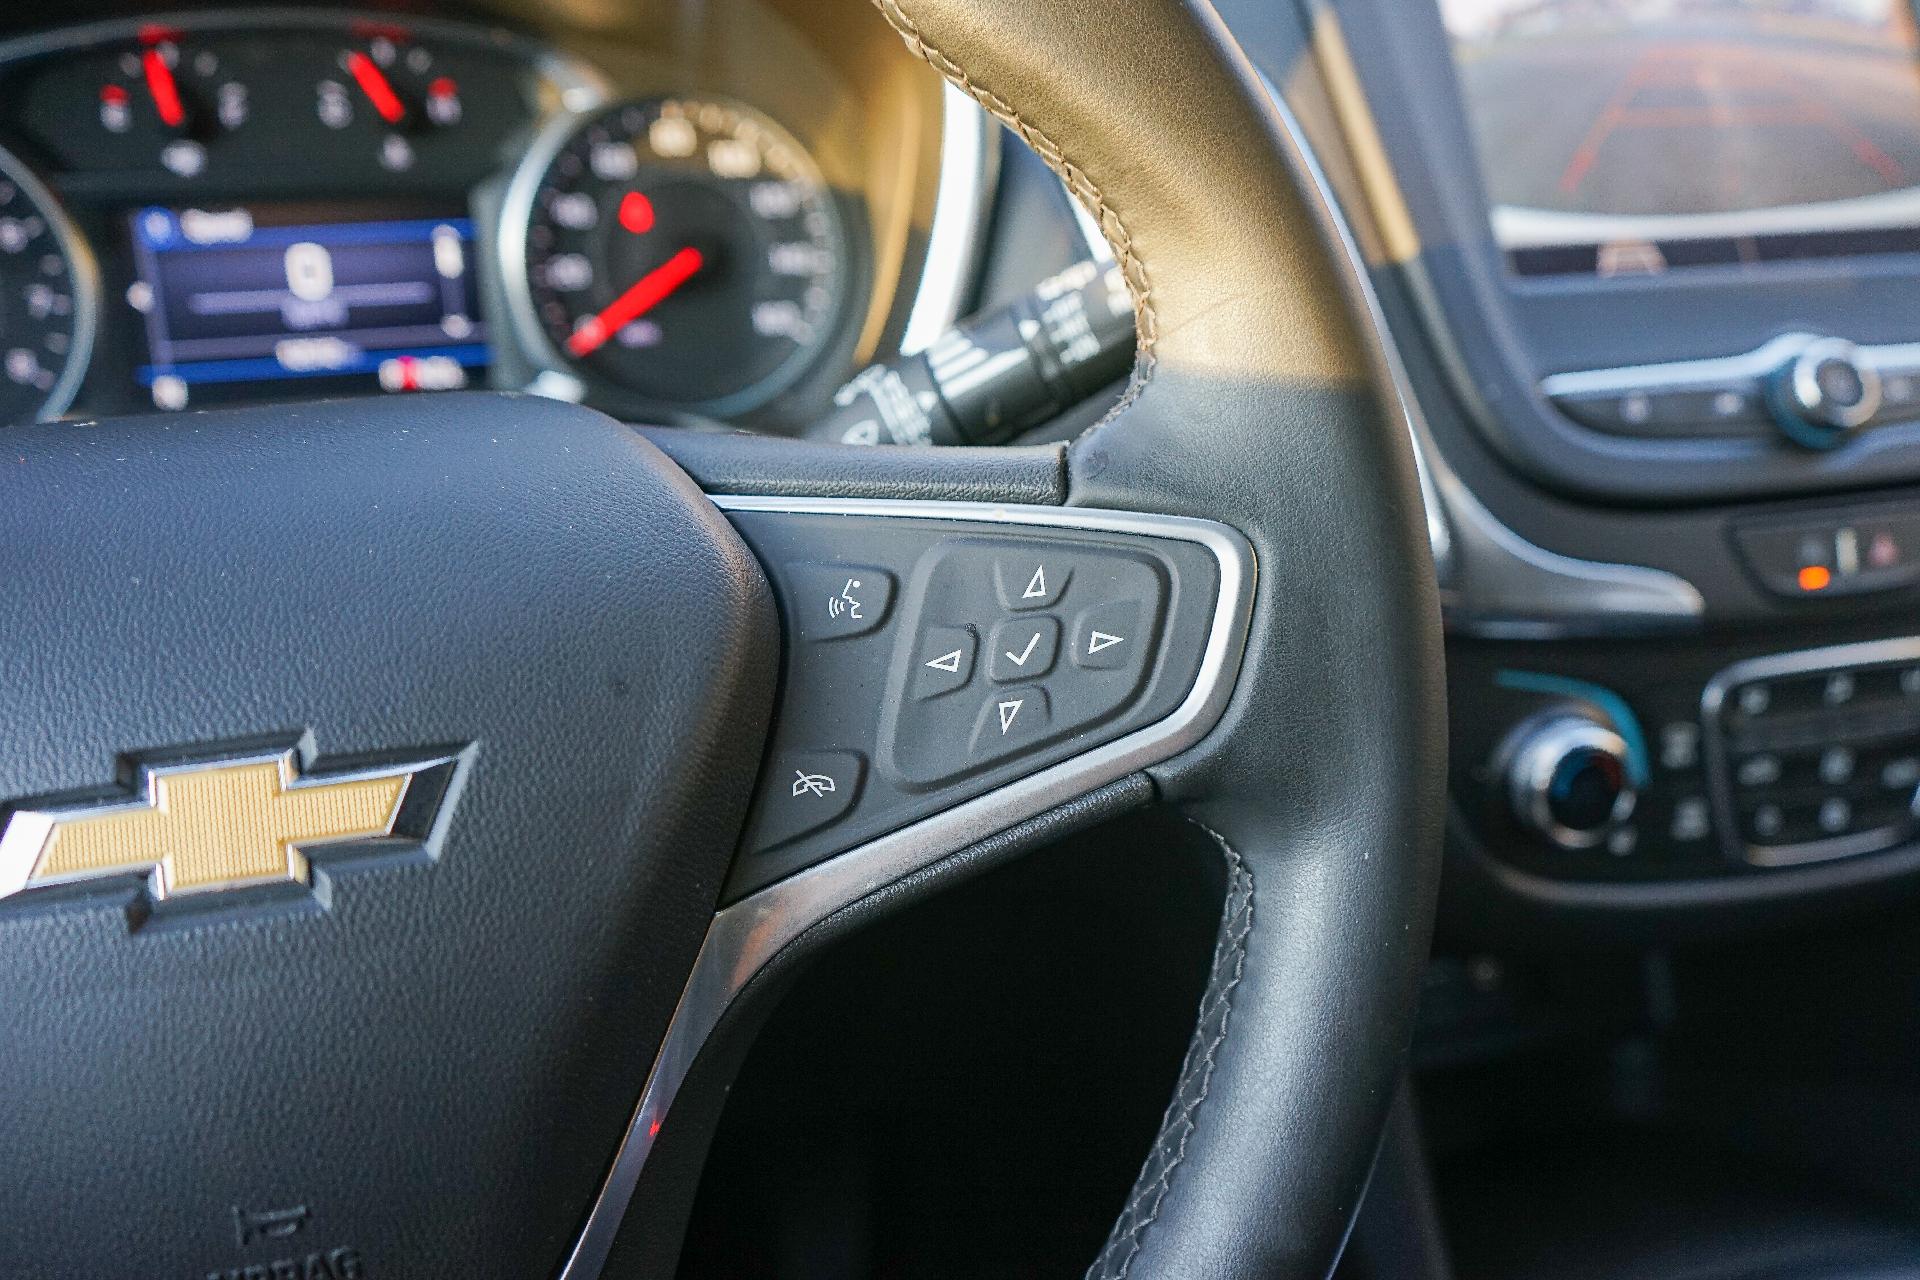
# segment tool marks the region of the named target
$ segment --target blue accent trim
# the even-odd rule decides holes
[[[484,368],[490,363],[490,350],[484,343],[437,347],[402,348],[366,351],[348,364],[334,368],[292,371],[287,369],[272,357],[186,362],[166,367],[142,365],[135,372],[140,385],[151,387],[156,377],[169,375],[179,377],[190,385],[343,376],[375,373],[383,359],[404,356],[422,358],[442,356],[450,357],[466,368]]]
[[[1629,775],[1636,788],[1646,787],[1650,777],[1650,755],[1640,721],[1621,695],[1603,686],[1563,676],[1502,668],[1495,675],[1495,686],[1514,691],[1575,698],[1591,703],[1604,713],[1627,746]]]
[[[1848,432],[1809,422],[1796,413],[1788,403],[1781,388],[1779,378],[1767,381],[1764,398],[1775,419],[1775,425],[1794,442],[1806,448],[1824,451],[1836,449],[1847,440]]]

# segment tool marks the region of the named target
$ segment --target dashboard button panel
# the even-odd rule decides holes
[[[1558,393],[1553,396],[1555,404],[1572,419],[1596,430],[1626,436],[1683,438],[1712,435],[1767,435],[1773,423],[1761,388],[1750,379],[1735,378],[1675,389],[1637,388]]]
[[[1195,687],[1219,602],[1222,574],[1214,553],[1199,542],[1069,527],[730,509],[728,515],[769,572],[788,635],[781,700],[748,831],[726,892],[730,900],[830,856],[1167,718]]]
[[[1600,660],[1557,670],[1530,662],[1559,650],[1519,651],[1508,645],[1475,645],[1449,652],[1453,784],[1463,815],[1490,852],[1538,876],[1573,880],[1646,881],[1715,875],[1726,869],[1711,808],[1697,712],[1699,685],[1664,680],[1621,691],[1593,677],[1614,665]],[[1581,800],[1584,786],[1588,808],[1584,820],[1572,821]],[[1557,731],[1560,725],[1581,730],[1570,737]]]
[[[1457,644],[1450,656],[1454,791],[1464,818],[1486,852],[1519,869],[1549,879],[1595,882],[1701,881],[1776,874],[1781,869],[1920,846],[1920,638],[1867,641],[1796,653],[1755,653],[1750,642],[1560,642],[1544,645]],[[1562,776],[1577,783],[1575,748],[1599,745],[1622,766],[1594,796],[1551,787]],[[1529,757],[1525,748],[1543,739],[1542,726],[1575,726],[1585,735]],[[1538,667],[1507,666],[1520,658],[1542,663]],[[1612,812],[1595,807],[1614,796]]]
[[[1790,598],[1866,594],[1920,584],[1920,514],[1908,509],[1869,511],[1851,509],[1830,514],[1744,522],[1733,526],[1734,546],[1749,571],[1771,593]]]
[[[1566,416],[1593,430],[1631,437],[1675,440],[1773,436],[1810,449],[1833,449],[1856,430],[1920,421],[1920,343],[1862,347],[1834,338],[1792,333],[1749,352],[1728,357],[1552,374],[1541,382],[1542,393]]]
[[[1886,850],[1920,838],[1920,640],[1893,640],[1754,659],[1733,665],[1709,682],[1701,701],[1730,854],[1758,867],[1786,866]]]

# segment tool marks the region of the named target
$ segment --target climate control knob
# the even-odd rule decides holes
[[[1560,848],[1576,851],[1595,847],[1631,815],[1637,799],[1627,744],[1613,729],[1583,714],[1563,711],[1526,723],[1515,733],[1506,768],[1509,799],[1518,822]]]
[[[1809,448],[1833,448],[1875,416],[1881,405],[1881,382],[1877,371],[1853,344],[1840,339],[1826,338],[1809,342],[1772,380],[1768,398],[1779,428],[1793,441]]]

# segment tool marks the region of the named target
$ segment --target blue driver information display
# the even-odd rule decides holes
[[[299,395],[331,390],[373,386],[391,392],[461,388],[490,361],[473,272],[474,228],[467,217],[394,217],[338,206],[285,207],[143,208],[130,215],[135,275],[127,299],[143,320],[148,352],[135,373],[158,409],[176,410],[221,391],[243,389],[259,395],[263,384],[297,380]]]

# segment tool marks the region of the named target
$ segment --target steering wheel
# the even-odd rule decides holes
[[[0,1124],[11,1202],[0,1220],[0,1269],[13,1276],[386,1277],[658,1274],[672,1257],[725,1071],[720,1045],[770,979],[833,929],[1103,813],[1147,801],[1176,807],[1219,850],[1229,882],[1211,978],[1175,1097],[1093,1276],[1312,1277],[1331,1268],[1358,1203],[1401,1064],[1436,882],[1444,745],[1438,607],[1411,444],[1371,387],[1365,346],[1294,146],[1233,40],[1202,0],[878,0],[910,48],[1020,134],[1095,214],[1135,300],[1138,370],[1117,409],[1065,449],[868,451],[638,432],[577,407],[500,394],[351,402],[19,429],[0,451],[0,801],[0,1043],[9,1097]],[[990,624],[1060,615],[1055,683],[1000,682]],[[940,703],[948,653],[917,648],[967,600],[965,687]],[[785,802],[850,805],[852,828],[785,818]],[[824,732],[878,745],[807,755]]]

